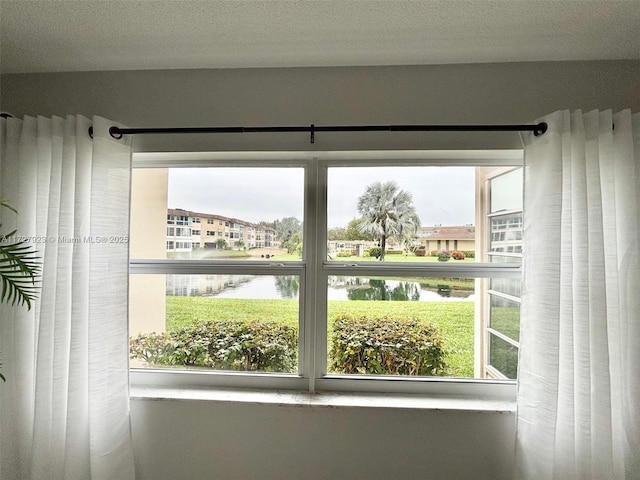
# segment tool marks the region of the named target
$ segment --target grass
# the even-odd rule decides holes
[[[340,313],[356,316],[414,317],[435,324],[443,336],[447,353],[446,361],[450,368],[450,377],[473,377],[474,309],[474,302],[416,302],[328,301],[329,319]],[[205,297],[189,297],[167,296],[167,329],[172,330],[198,322],[220,319],[232,319],[248,321],[262,319],[280,322],[296,327],[298,323],[298,300],[290,300],[225,299]],[[331,335],[331,320],[328,327]]]

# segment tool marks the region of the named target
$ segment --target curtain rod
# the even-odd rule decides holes
[[[534,125],[398,125],[325,126],[317,126],[313,124],[306,126],[282,126],[260,127],[170,127],[148,128],[122,128],[115,126],[109,127],[109,133],[113,138],[120,139],[124,135],[155,134],[188,134],[211,133],[273,133],[296,132],[310,132],[310,143],[315,143],[315,132],[370,132],[374,131],[417,132],[437,131],[446,132],[465,132],[474,131],[478,132],[497,131],[531,131],[537,136],[546,132],[547,124],[542,122]],[[88,132],[92,136],[93,132],[91,127]]]

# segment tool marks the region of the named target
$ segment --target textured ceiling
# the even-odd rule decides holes
[[[385,0],[199,0],[0,0],[0,72],[6,73],[102,70],[265,67],[398,65],[563,60],[640,59],[640,0]]]

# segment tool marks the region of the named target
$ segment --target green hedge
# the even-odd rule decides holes
[[[370,257],[380,258],[382,252],[381,247],[372,247],[367,250],[367,255]]]
[[[337,315],[333,321],[333,334],[331,338],[330,361],[330,368],[333,373],[362,374],[421,375],[429,376],[446,375],[445,353],[441,336],[435,326],[417,319],[395,318],[374,318],[364,317],[356,318],[345,315]]]
[[[204,367],[222,370],[278,372],[297,372],[298,335],[296,329],[290,326],[274,322],[250,322],[222,320],[204,322],[181,328],[172,332],[143,334],[130,340],[130,350],[131,358],[143,360],[149,364]]]

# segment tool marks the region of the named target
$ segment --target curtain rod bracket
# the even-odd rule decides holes
[[[312,124],[310,126],[310,143],[313,144],[315,143],[315,126],[316,125]]]

